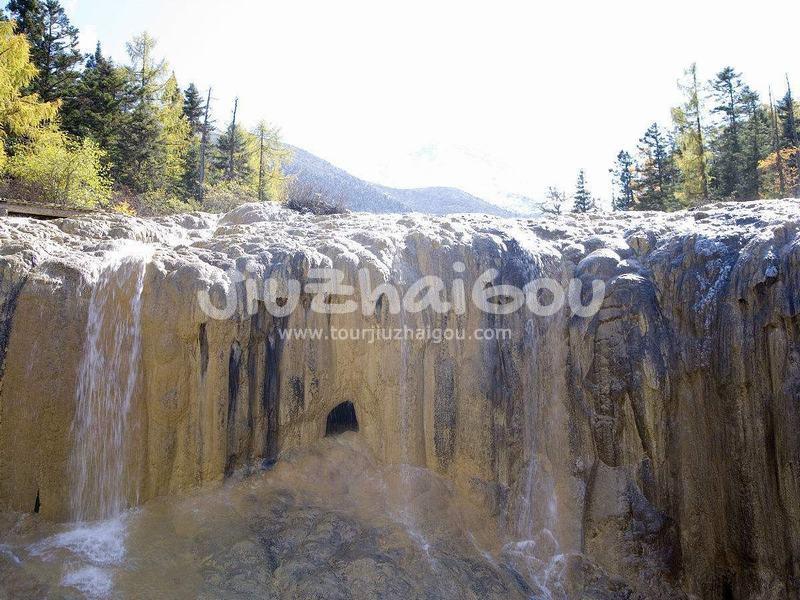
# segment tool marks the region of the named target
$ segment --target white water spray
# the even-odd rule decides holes
[[[129,244],[109,255],[101,267],[89,304],[85,346],[78,376],[77,403],[73,426],[73,450],[71,458],[72,489],[71,500],[72,517],[79,521],[110,518],[117,515],[126,507],[129,491],[136,489],[135,478],[128,467],[127,452],[130,430],[128,418],[137,382],[141,350],[141,300],[149,249],[141,244]]]

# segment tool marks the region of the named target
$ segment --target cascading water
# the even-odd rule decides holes
[[[139,361],[141,354],[141,306],[147,257],[147,247],[137,244],[121,248],[108,257],[102,266],[89,303],[89,313],[86,325],[86,342],[78,376],[77,403],[73,425],[73,446],[71,464],[73,483],[71,499],[72,516],[79,521],[112,518],[125,509],[128,488],[133,478],[129,477],[126,456],[126,440],[129,435],[128,417],[139,371]]]
[[[413,475],[414,469],[411,451],[411,437],[414,433],[411,424],[410,405],[408,397],[408,382],[411,347],[404,334],[400,340],[400,375],[399,386],[400,392],[398,412],[399,417],[400,447],[400,470],[401,488],[403,496],[401,504],[403,508],[398,516],[399,520],[405,525],[409,534],[419,545],[422,550],[428,555],[428,542],[417,529],[411,507],[411,500],[408,496],[413,489]],[[404,332],[406,328],[406,315],[404,310],[400,314],[401,327]]]
[[[558,404],[559,385],[565,378],[561,365],[566,363],[564,344],[564,323],[559,314],[547,317],[535,316],[525,323],[525,335],[527,359],[526,396],[523,406],[524,423],[523,430],[524,466],[517,486],[514,509],[510,515],[510,532],[515,539],[503,548],[507,558],[514,561],[520,570],[527,573],[529,581],[536,587],[534,597],[549,600],[567,599],[561,582],[565,556],[565,550],[559,537],[557,495],[551,471],[553,467],[547,456],[547,436],[552,436],[559,421],[552,412]],[[548,272],[546,263],[538,263],[538,273],[529,275],[531,279],[544,276],[558,278],[558,272]]]
[[[71,518],[78,523],[70,523],[60,532],[29,546],[30,556],[43,558],[45,562],[62,561],[68,566],[62,573],[60,585],[81,591],[88,598],[105,599],[112,594],[116,573],[124,562],[128,515],[123,512],[138,490],[136,470],[130,467],[131,437],[135,429],[129,419],[138,378],[141,353],[141,329],[142,295],[150,248],[138,242],[130,242],[107,255],[99,269],[89,302],[85,343],[79,368],[75,414],[72,426],[73,443],[70,461],[71,489],[70,500]]]
[[[137,381],[141,350],[141,303],[148,253],[147,246],[131,243],[108,256],[101,267],[89,304],[85,346],[79,372],[76,411],[73,424],[73,449],[71,459],[72,486],[71,501],[72,516],[75,520],[106,519],[118,515],[126,506],[129,491],[136,492],[135,477],[129,471],[126,451],[130,434],[128,419]]]

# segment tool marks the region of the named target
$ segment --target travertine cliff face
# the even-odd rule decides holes
[[[204,214],[149,221],[110,216],[47,222],[0,220],[0,508],[32,512],[38,496],[42,515],[69,519],[74,465],[76,399],[93,290],[106,256],[124,240],[138,240],[148,247],[141,298],[140,347],[125,444],[126,493],[129,504],[184,490],[323,437],[328,413],[341,402],[353,402],[363,438],[381,462],[423,465],[443,475],[493,516],[499,529],[515,539],[537,539],[534,563],[559,553],[583,558],[567,563],[566,590],[609,590],[646,597],[798,598],[800,566],[800,206],[792,200],[718,206],[672,214],[611,214],[520,220],[472,216],[452,217],[351,215],[331,217],[304,216],[268,206],[246,205],[219,219]],[[228,282],[231,267],[280,281],[307,281],[310,267],[342,269],[358,300],[358,268],[368,268],[373,286],[388,281],[403,291],[423,275],[438,275],[450,289],[458,277],[469,287],[488,268],[500,271],[494,283],[520,286],[544,275],[566,284],[573,278],[605,281],[605,299],[597,315],[582,318],[566,307],[549,318],[522,309],[510,315],[487,315],[468,301],[465,313],[391,313],[383,301],[378,315],[318,314],[306,292],[288,317],[272,317],[262,301],[221,321],[200,309],[197,292],[211,289],[218,302]],[[326,332],[375,328],[455,328],[468,339],[352,340],[281,338],[281,328],[318,328]],[[474,329],[510,329],[508,339],[471,340]]]

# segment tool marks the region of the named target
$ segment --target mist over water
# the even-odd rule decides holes
[[[272,470],[236,475],[223,484],[206,487],[188,496],[157,499],[112,519],[86,524],[53,525],[28,515],[17,517],[0,540],[0,589],[8,590],[13,598],[66,597],[107,598],[361,598],[372,597],[527,598],[535,591],[527,572],[518,570],[520,557],[509,552],[509,540],[499,537],[496,518],[484,513],[451,483],[426,469],[404,465],[380,465],[355,432],[326,438],[309,448],[285,453]]]

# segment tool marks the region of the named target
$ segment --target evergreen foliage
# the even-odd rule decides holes
[[[203,98],[194,83],[190,83],[184,92],[183,109],[183,113],[189,123],[192,135],[199,135],[202,131],[205,108]]]
[[[612,208],[615,210],[632,210],[635,206],[634,182],[635,172],[635,165],[631,156],[627,151],[623,150],[619,152],[615,165],[611,170],[612,175],[615,188],[615,194],[612,200]]]
[[[595,202],[588,189],[585,176],[585,172],[582,168],[578,174],[575,192],[573,195],[573,211],[580,213],[585,213],[594,210],[595,206]]]
[[[105,153],[105,162],[109,162],[119,139],[124,119],[124,111],[126,104],[130,102],[128,84],[124,70],[114,64],[111,59],[103,55],[99,41],[95,52],[87,58],[83,72],[75,87],[76,91],[72,97],[65,99],[61,112],[61,119],[64,130],[74,136],[93,139]]]
[[[674,208],[674,189],[675,173],[672,161],[672,152],[668,140],[659,127],[657,123],[653,123],[646,131],[638,146],[639,159],[638,175],[635,186],[637,199],[636,209],[641,210],[666,210]]]

